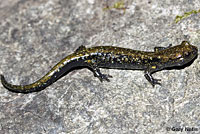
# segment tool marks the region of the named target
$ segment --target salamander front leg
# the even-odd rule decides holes
[[[93,72],[95,77],[96,77],[102,82],[105,80],[109,82],[110,82],[109,78],[112,78],[112,76],[108,74],[103,74],[101,73],[99,68],[97,67],[91,67],[91,68]]]
[[[156,84],[160,85],[162,84],[158,81],[161,81],[161,79],[155,79],[152,77],[152,73],[148,71],[145,71],[145,76],[144,74],[145,78],[152,84],[153,88]]]

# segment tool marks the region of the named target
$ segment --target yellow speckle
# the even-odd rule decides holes
[[[144,55],[141,55],[141,59],[143,60],[144,59]]]
[[[93,61],[89,60],[86,60],[87,63],[91,63]]]
[[[78,56],[80,57],[84,55],[80,53]]]
[[[156,69],[156,66],[153,66],[150,68],[155,69]]]
[[[128,58],[125,58],[125,62],[128,62]]]

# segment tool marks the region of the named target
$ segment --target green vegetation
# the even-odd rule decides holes
[[[115,3],[111,6],[108,6],[108,5],[104,8],[102,9],[105,10],[109,10],[113,9],[124,10],[124,12],[125,14],[125,10],[128,8],[125,6],[125,4],[124,0],[120,0],[122,1],[119,1]]]
[[[194,14],[200,13],[200,9],[198,10],[193,10],[189,12],[185,12],[184,15],[180,16],[176,16],[175,21],[177,23],[183,19],[187,18],[189,15]]]

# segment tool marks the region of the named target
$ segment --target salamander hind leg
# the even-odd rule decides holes
[[[159,52],[159,51],[167,49],[171,47],[172,45],[173,44],[169,44],[169,46],[165,47],[154,47],[154,52]]]
[[[99,68],[95,66],[91,66],[93,67],[90,66],[90,67],[92,71],[94,74],[94,76],[98,78],[101,82],[106,81],[110,82],[109,78],[112,78],[112,76],[108,74],[102,74]]]
[[[155,67],[156,66],[153,66],[149,67],[149,68],[145,70],[145,75],[144,75],[147,80],[151,83],[153,87],[157,84],[157,85],[161,85],[160,80],[161,82],[161,79],[157,79],[153,78],[152,73],[156,72],[157,71]]]

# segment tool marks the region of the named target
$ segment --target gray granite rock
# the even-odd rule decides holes
[[[40,92],[28,94],[20,94],[9,92],[0,84],[0,134],[63,134],[68,133],[73,134],[120,134],[124,133],[131,134],[173,133],[178,130],[180,134],[193,133],[200,133],[200,61],[198,57],[193,64],[181,70],[165,70],[154,74],[155,77],[162,79],[162,86],[156,86],[153,88],[144,77],[143,71],[120,70],[110,69],[102,69],[102,72],[108,73],[113,76],[110,82],[100,82],[88,69],[75,70],[69,73],[64,77],[44,90]],[[185,1],[180,0],[172,1],[124,0],[126,10],[111,8],[108,10],[102,10],[107,6],[111,7],[118,1],[94,0],[84,0],[80,1],[68,0],[12,0],[0,1],[0,74],[4,74],[7,80],[14,84],[28,84],[38,79],[48,72],[57,62],[75,50],[81,45],[85,45],[87,47],[105,45],[109,45],[130,48],[139,50],[152,51],[155,46],[167,46],[171,43],[174,45],[180,44],[182,40],[188,40],[194,45],[200,48],[200,14],[193,14],[177,23],[173,22],[176,16],[192,10],[197,10],[200,6],[199,0]]]

